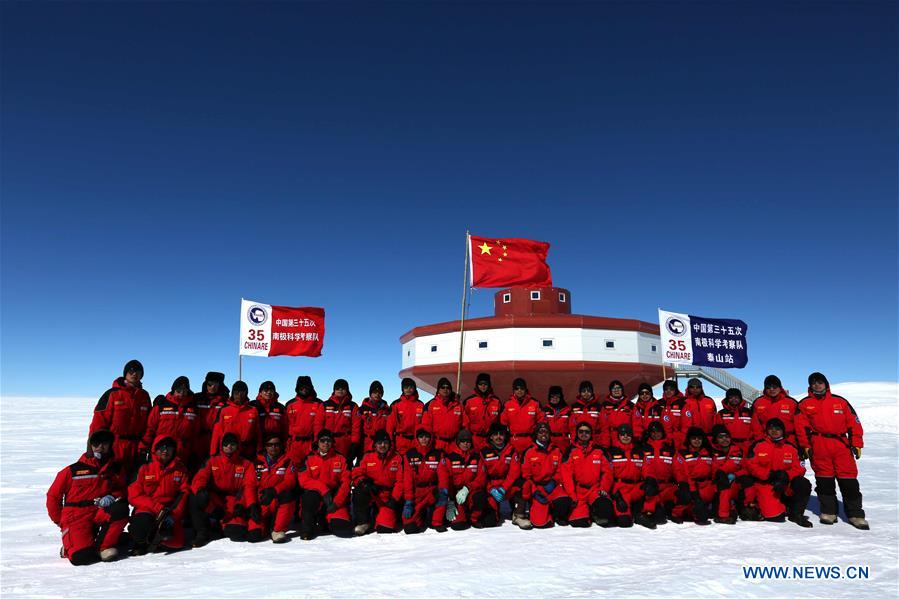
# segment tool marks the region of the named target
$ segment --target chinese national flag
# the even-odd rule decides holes
[[[478,288],[503,287],[545,287],[552,286],[551,272],[546,261],[549,248],[548,243],[524,239],[509,238],[501,239],[472,236],[470,237],[471,275],[471,286]]]

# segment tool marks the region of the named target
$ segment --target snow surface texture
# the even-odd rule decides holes
[[[507,522],[500,529],[414,535],[372,535],[355,539],[321,538],[308,543],[295,538],[288,544],[235,544],[222,539],[205,547],[168,556],[160,554],[77,568],[58,557],[61,536],[45,512],[45,493],[56,473],[82,453],[94,399],[43,399],[7,397],[0,399],[2,446],[0,453],[0,590],[4,597],[173,597],[188,593],[199,596],[337,597],[578,596],[814,596],[897,597],[897,445],[899,406],[896,383],[845,383],[834,386],[834,391],[848,398],[859,412],[866,434],[860,481],[871,532],[857,531],[842,520],[832,528],[818,524],[814,494],[808,512],[815,526],[809,530],[786,524],[740,522],[735,526],[666,525],[654,531],[642,528],[601,530],[595,527],[584,530],[558,527],[548,530],[521,531]],[[741,566],[869,566],[868,580],[746,580]]]

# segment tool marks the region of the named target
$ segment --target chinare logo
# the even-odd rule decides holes
[[[259,305],[252,305],[247,312],[247,319],[256,326],[260,326],[264,325],[268,318],[268,311],[263,307]]]
[[[675,336],[683,336],[686,331],[686,324],[680,318],[674,317],[669,317],[666,321],[666,328],[668,332]]]

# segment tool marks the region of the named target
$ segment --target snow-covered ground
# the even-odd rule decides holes
[[[94,399],[46,399],[3,397],[0,401],[0,590],[3,596],[78,597],[253,596],[450,596],[731,596],[848,596],[897,597],[897,543],[898,385],[894,383],[844,383],[833,387],[856,406],[866,431],[866,446],[860,465],[860,481],[871,531],[862,533],[842,521],[832,528],[817,524],[809,531],[791,524],[749,523],[703,527],[669,524],[653,531],[638,527],[622,530],[560,528],[524,532],[508,524],[498,529],[426,534],[409,537],[402,534],[343,540],[328,537],[305,543],[296,539],[285,545],[251,545],[217,541],[206,547],[169,556],[154,555],[76,569],[58,557],[60,534],[45,513],[45,493],[56,472],[76,459],[83,449]],[[746,580],[742,566],[807,566],[868,567],[868,579]],[[810,508],[818,509],[814,494]]]

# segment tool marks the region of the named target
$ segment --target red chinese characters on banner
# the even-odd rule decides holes
[[[315,307],[297,307],[275,306],[243,299],[241,303],[240,355],[265,356],[275,356],[279,355],[316,357],[321,355],[325,334],[324,309]]]

